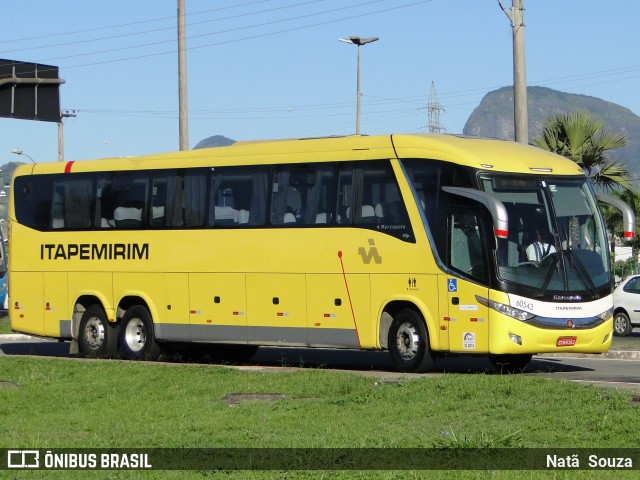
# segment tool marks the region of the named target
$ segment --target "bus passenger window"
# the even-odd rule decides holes
[[[483,283],[487,282],[487,274],[484,254],[485,250],[483,245],[481,225],[476,213],[470,210],[454,209],[450,215],[450,231],[449,240],[450,244],[449,253],[449,265],[454,269]]]
[[[93,202],[93,183],[90,178],[74,177],[55,182],[54,184],[51,214],[51,226],[55,229],[82,229],[89,228],[91,225]]]
[[[140,228],[144,223],[146,206],[148,179],[146,174],[133,175],[129,174],[115,174],[113,177],[113,190],[114,222],[116,228]]]
[[[115,228],[114,212],[114,208],[112,203],[113,197],[110,174],[105,176],[101,178],[99,177],[97,181],[97,186],[95,220],[94,225],[99,228]]]
[[[298,224],[311,225],[326,224],[331,222],[335,199],[334,170],[332,165],[316,164],[307,164],[303,165],[291,165],[281,167],[275,172],[272,187],[272,194],[271,225],[291,225]]]
[[[268,187],[268,169],[264,167],[223,167],[214,169],[210,184],[208,225],[223,227],[240,227],[264,225],[266,221],[268,201],[267,197]]]
[[[284,168],[275,172],[273,176],[272,193],[271,225],[296,224],[295,210],[300,208],[300,201],[298,193],[293,186],[290,187],[291,172]]]
[[[407,241],[414,241],[413,233],[405,206],[394,174],[389,161],[378,161],[376,162],[353,162],[353,169],[343,168],[340,173],[338,199],[338,223],[347,224],[379,231]]]
[[[184,214],[186,226],[191,227],[197,227],[204,225],[205,216],[207,179],[204,171],[200,170],[194,170],[184,175]]]

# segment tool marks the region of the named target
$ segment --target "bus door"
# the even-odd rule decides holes
[[[477,295],[488,299],[488,262],[487,247],[479,214],[472,209],[460,208],[452,208],[448,220],[448,236],[447,261],[450,272],[441,279],[446,282],[448,313],[444,323],[448,331],[449,347],[451,352],[480,353],[487,353],[489,328],[488,317],[488,307],[481,305],[477,299]]]

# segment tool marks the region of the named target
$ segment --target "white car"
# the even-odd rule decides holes
[[[622,281],[614,291],[613,297],[614,309],[614,327],[613,325],[614,334],[618,336],[625,336],[629,335],[634,327],[640,327],[640,275],[633,275]]]

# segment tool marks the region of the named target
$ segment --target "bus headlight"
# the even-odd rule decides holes
[[[612,307],[607,310],[597,315],[599,318],[606,321],[607,320],[613,315],[613,312],[614,308]]]
[[[522,321],[526,321],[531,319],[537,316],[532,313],[498,302],[480,296],[476,296],[477,301],[481,304],[490,308],[500,313],[516,319]]]

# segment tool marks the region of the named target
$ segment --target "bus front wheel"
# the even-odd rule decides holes
[[[126,310],[121,322],[120,331],[120,353],[123,358],[133,360],[157,360],[160,355],[161,350],[154,337],[154,330],[151,315],[145,307],[135,305]]]
[[[111,357],[116,353],[117,345],[117,330],[108,320],[104,310],[98,305],[90,305],[84,312],[81,318],[78,335],[78,344],[81,353],[89,357],[100,358],[106,358]]]
[[[434,363],[434,359],[430,351],[428,335],[425,324],[420,316],[413,309],[402,309],[394,318],[389,331],[389,342],[388,347],[392,358],[397,369],[403,372],[426,372],[433,368]]]

